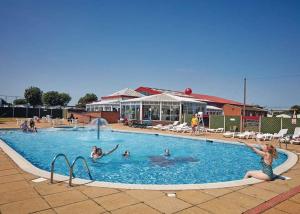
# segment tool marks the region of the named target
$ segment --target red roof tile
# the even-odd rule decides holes
[[[192,97],[196,99],[199,99],[205,102],[209,102],[223,104],[242,105],[243,105],[242,103],[231,100],[218,97],[214,96],[207,95],[201,94],[196,94],[194,93],[189,96]],[[141,93],[146,92],[146,93],[151,95],[158,94],[165,92],[172,92],[185,95],[184,94],[184,92],[174,91],[166,90],[162,89],[158,89],[146,87],[140,87],[135,90]]]

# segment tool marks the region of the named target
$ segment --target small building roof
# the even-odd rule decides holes
[[[236,105],[240,106],[243,105],[242,103],[227,99],[226,99],[219,97],[202,94],[191,93],[193,94],[189,95],[188,95],[189,97],[200,100],[206,102],[216,103],[225,104],[229,104]],[[148,95],[158,94],[163,93],[170,93],[175,94],[179,96],[187,96],[187,95],[183,94],[185,93],[180,91],[175,91],[163,89],[152,88],[148,87],[143,87],[143,86],[138,88],[135,90],[141,93],[144,93]]]
[[[102,99],[110,99],[124,97],[128,97],[133,98],[140,97],[144,96],[144,95],[132,89],[128,88],[124,88],[124,89],[118,91],[111,94],[107,96],[102,97]]]
[[[208,105],[207,104],[206,109],[211,110],[215,110],[224,111],[222,110],[224,109],[220,108],[214,106]]]
[[[165,93],[161,93],[163,94],[158,94],[137,98],[126,100],[121,101],[121,103],[132,102],[144,102],[142,101],[151,102],[186,102],[201,103],[205,104],[206,103],[192,98],[177,96]]]
[[[280,114],[275,117],[279,118],[291,118],[291,116],[286,114]]]
[[[86,104],[87,106],[90,105],[105,105],[114,104],[118,104],[119,106],[119,100],[115,99],[113,100],[103,100],[90,103]]]

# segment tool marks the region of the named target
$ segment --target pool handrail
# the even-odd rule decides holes
[[[53,159],[51,163],[51,175],[50,182],[53,183],[54,169],[55,161],[56,161],[58,157],[64,157],[65,161],[66,162],[68,167],[69,167],[70,173],[71,171],[71,166],[69,161],[65,154],[61,153],[60,153],[56,155]],[[73,173],[69,175],[72,177],[73,175]]]
[[[78,160],[82,160],[84,163],[86,169],[88,173],[90,180],[92,180],[92,178],[91,173],[85,158],[81,156],[78,156],[72,163],[72,165],[70,167],[69,183],[69,186],[72,186],[73,169],[75,164]]]

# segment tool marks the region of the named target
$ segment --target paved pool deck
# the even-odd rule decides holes
[[[140,213],[144,214],[153,213],[178,213],[182,214],[205,213],[260,213],[264,210],[268,213],[282,214],[287,213],[300,213],[300,164],[299,159],[295,166],[283,175],[293,178],[289,180],[278,180],[256,184],[236,187],[216,189],[196,190],[166,191],[136,190],[109,188],[91,187],[83,185],[78,185],[70,188],[67,183],[59,182],[52,184],[47,180],[40,182],[32,182],[38,177],[25,172],[21,169],[0,149],[0,214],[13,213],[70,213],[74,214],[79,213],[114,213],[118,214],[125,213]],[[111,126],[115,129],[154,132],[160,133],[158,131],[132,128],[117,124]],[[215,139],[224,139],[221,134],[206,134],[205,137]],[[300,146],[289,145],[288,150],[296,153],[300,153]],[[16,123],[0,124],[0,128],[12,128],[16,127]],[[166,193],[176,193],[176,197],[168,197]],[[48,127],[50,124],[39,124],[39,127]],[[253,140],[246,140],[251,143],[257,143]],[[276,141],[272,141],[271,144],[276,144]]]

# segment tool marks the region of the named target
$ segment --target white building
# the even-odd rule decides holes
[[[160,94],[131,99],[125,100],[120,101],[121,107],[120,114],[121,118],[126,118],[134,120],[153,120],[176,121],[189,121],[192,115],[196,113],[201,112],[206,113],[206,103],[199,100],[188,97],[177,96],[165,93]]]

